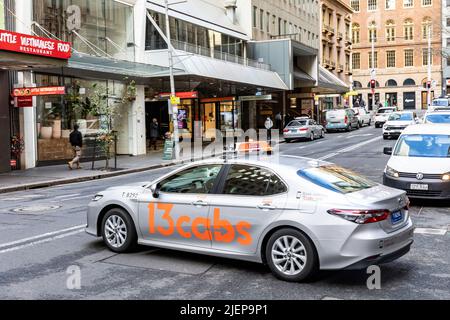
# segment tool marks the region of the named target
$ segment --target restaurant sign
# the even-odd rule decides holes
[[[70,43],[57,40],[13,32],[5,30],[0,30],[0,50],[10,51],[59,59],[69,59],[71,56],[71,45]]]
[[[54,95],[63,95],[66,93],[65,88],[64,86],[54,86],[52,87],[39,87],[19,88],[15,88],[12,93],[13,98],[14,97],[24,97],[33,96]]]

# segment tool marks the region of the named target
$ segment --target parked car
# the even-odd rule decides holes
[[[358,119],[353,110],[349,109],[334,109],[326,111],[326,122],[325,127],[327,131],[345,130],[348,131],[359,128],[359,124]]]
[[[317,124],[315,120],[307,118],[301,117],[292,121],[284,128],[283,133],[283,137],[287,144],[288,143],[295,139],[306,139],[312,141],[317,138],[323,138],[325,134],[325,130],[323,126],[319,124]]]
[[[414,111],[400,111],[391,113],[387,121],[383,126],[383,138],[388,139],[392,137],[398,138],[403,130],[410,125],[419,123],[419,119]]]
[[[397,111],[396,107],[383,107],[378,109],[375,115],[375,128],[378,128],[383,126],[386,121],[387,121],[391,113]]]
[[[432,100],[432,104],[431,105],[428,109],[428,111],[433,111],[437,109],[438,108],[450,108],[450,102],[448,98],[437,98]]]
[[[357,117],[358,118],[359,126],[361,127],[365,125],[366,125],[370,126],[372,122],[372,117],[370,113],[363,107],[359,107],[355,108],[352,108],[352,109]]]
[[[394,148],[385,148],[384,153],[391,156],[385,168],[383,182],[385,185],[406,191],[409,197],[416,198],[450,199],[450,125],[446,124],[420,124],[412,126],[408,126],[402,133]]]
[[[440,111],[428,112],[426,113],[423,119],[423,123],[445,123],[450,124],[450,110],[446,111],[444,111],[438,110]]]
[[[259,161],[241,158],[204,160],[188,164],[150,182],[136,186],[113,187],[96,194],[88,207],[86,232],[97,237],[102,237],[106,246],[113,252],[122,253],[132,250],[138,243],[142,245],[250,261],[267,264],[274,276],[286,281],[303,281],[320,269],[361,269],[395,260],[408,252],[413,242],[414,227],[408,211],[409,201],[404,191],[387,187],[371,181],[356,173],[330,163],[301,157],[280,156],[275,159],[269,156]]]

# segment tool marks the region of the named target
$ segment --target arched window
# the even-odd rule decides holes
[[[385,87],[395,87],[397,86],[397,82],[393,79],[390,79],[386,82]]]
[[[407,18],[404,22],[404,39],[407,40],[413,40],[414,36],[414,26],[413,21],[411,18]]]
[[[375,87],[377,88],[381,87],[380,86],[379,82],[377,81],[376,80]],[[370,88],[370,80],[369,83],[367,85],[368,88]]]
[[[432,35],[432,19],[429,17],[425,17],[422,22],[422,39],[424,40],[428,39],[429,34]]]
[[[358,81],[354,81],[353,84],[353,88],[362,88],[362,83]]]
[[[393,20],[388,20],[386,23],[386,40],[389,41],[395,41],[395,24]]]
[[[377,40],[377,26],[375,21],[371,21],[373,22],[370,22],[368,27],[369,33],[369,41],[372,41],[372,38],[375,43]]]
[[[414,80],[410,78],[408,78],[404,80],[403,85],[404,86],[412,86],[416,85],[416,84]]]
[[[353,43],[360,43],[360,25],[356,23],[355,22],[352,26],[352,29]]]

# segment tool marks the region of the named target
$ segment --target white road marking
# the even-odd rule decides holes
[[[425,234],[440,235],[444,235],[448,232],[447,231],[446,229],[442,229],[424,228],[415,228],[415,229],[414,233],[421,234]]]
[[[76,196],[78,196],[81,194],[79,193],[75,193],[73,194],[63,195],[54,197],[53,199],[59,199],[68,198]]]
[[[381,139],[381,137],[378,137],[353,145],[349,147],[344,148],[337,151],[324,156],[318,159],[321,160],[325,160],[333,157],[341,153],[344,153],[352,151],[367,144],[374,142]]]
[[[0,249],[13,246],[20,245],[21,245],[30,241],[41,239],[40,241],[44,240],[41,238],[45,238],[52,237],[56,235],[62,236],[61,235],[66,233],[70,233],[76,230],[77,231],[81,231],[79,230],[80,228],[82,232],[86,226],[85,224],[81,225],[75,226],[69,228],[63,229],[34,236],[14,241],[8,243],[0,244]],[[0,253],[2,252],[1,250]]]

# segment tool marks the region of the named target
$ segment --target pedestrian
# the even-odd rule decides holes
[[[275,117],[275,120],[276,126],[280,133],[281,135],[282,129],[282,117],[281,112],[278,112]]]
[[[159,126],[158,122],[156,118],[154,118],[153,117],[152,122],[150,125],[150,149],[153,145],[155,151],[157,148],[156,144],[159,134]]]
[[[360,107],[359,99],[356,99],[355,103],[354,101],[354,107],[356,108]]]
[[[267,140],[270,141],[271,139],[271,130],[273,126],[273,122],[270,117],[269,115],[266,120],[264,125],[268,132],[267,133]]]
[[[79,128],[78,124],[75,124],[72,131],[69,136],[69,141],[71,145],[73,150],[74,156],[73,160],[68,162],[69,169],[73,170],[73,165],[75,164],[77,165],[77,169],[81,169],[82,168],[80,164],[81,150],[83,142],[83,138],[81,132],[78,130]]]

